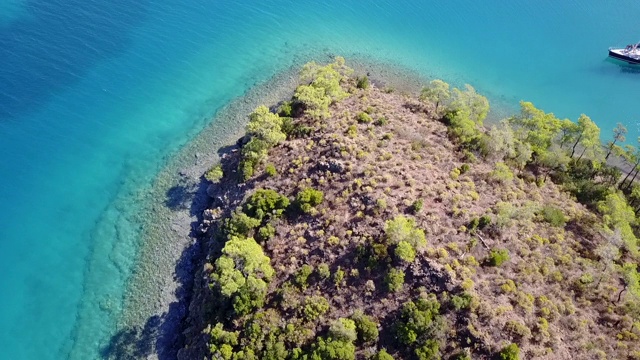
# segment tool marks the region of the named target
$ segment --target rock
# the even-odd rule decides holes
[[[327,161],[320,161],[317,166],[319,170],[325,171],[329,171],[333,173],[337,173],[341,174],[345,172],[345,167],[344,163],[334,159],[331,159]]]

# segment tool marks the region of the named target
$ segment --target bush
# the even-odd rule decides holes
[[[519,356],[520,350],[517,344],[513,343],[503,348],[498,354],[500,360],[519,360],[520,358]]]
[[[314,360],[355,360],[355,351],[356,349],[354,344],[350,342],[342,340],[318,338],[312,347],[312,352],[309,359]]]
[[[407,263],[411,263],[415,260],[416,252],[414,248],[408,242],[404,241],[400,241],[397,245],[395,249],[395,255],[402,261]]]
[[[231,217],[225,220],[224,228],[227,235],[230,236],[245,236],[249,235],[250,231],[257,227],[261,225],[261,220],[251,217],[246,214],[238,209],[233,213]]]
[[[290,101],[286,101],[279,106],[277,110],[278,115],[282,117],[291,118],[293,115],[293,111],[292,102]]]
[[[331,275],[330,270],[328,264],[324,263],[322,263],[317,266],[316,270],[318,274],[318,276],[322,279],[328,279],[330,276]]]
[[[310,213],[314,207],[322,203],[324,195],[322,191],[311,188],[306,188],[297,193],[296,202],[300,210],[305,213]]]
[[[276,231],[273,225],[272,225],[268,223],[262,227],[258,230],[257,237],[261,242],[267,241],[273,237],[274,236],[275,236]]]
[[[388,240],[393,243],[398,244],[402,241],[405,241],[413,246],[414,249],[418,250],[426,246],[426,238],[423,230],[417,228],[414,219],[407,218],[401,215],[399,215],[386,222],[385,227],[385,234]]]
[[[506,183],[512,181],[514,177],[513,173],[510,169],[506,164],[502,162],[497,162],[495,168],[490,174],[490,178],[494,180],[502,183]]]
[[[372,343],[377,341],[379,336],[378,325],[373,318],[366,315],[360,310],[356,310],[351,317],[355,323],[356,328],[358,337],[362,342],[367,343]]]
[[[469,309],[473,296],[467,293],[463,293],[460,295],[455,295],[451,297],[451,305],[455,311],[457,311]]]
[[[356,118],[358,122],[363,123],[371,123],[373,120],[371,116],[365,112],[360,112],[357,116]]]
[[[403,288],[405,275],[403,271],[399,269],[392,268],[387,274],[385,278],[385,282],[389,291],[393,292],[397,292]]]
[[[383,116],[380,116],[374,123],[374,125],[379,126],[383,126],[387,124],[388,122],[387,118]]]
[[[416,355],[419,360],[433,360],[440,359],[439,344],[435,339],[427,339],[424,344],[416,349],[415,352]]]
[[[304,264],[298,271],[294,277],[295,283],[303,289],[307,289],[307,282],[309,277],[312,273],[314,268],[310,265],[306,264]]]
[[[273,177],[277,175],[278,173],[274,165],[272,164],[267,164],[265,167],[265,174],[270,177]]]
[[[329,331],[329,336],[333,339],[338,340],[342,340],[350,342],[355,342],[357,338],[356,325],[354,321],[350,319],[343,318],[339,318],[333,322],[330,326]]]
[[[459,169],[460,170],[460,174],[464,174],[470,170],[470,165],[465,163],[466,164],[462,164]]]
[[[479,219],[478,228],[481,230],[485,228],[489,225],[491,224],[491,217],[487,215],[484,215]]]
[[[369,88],[370,84],[369,80],[367,76],[362,76],[364,77],[358,77],[357,80],[357,88],[361,89],[365,89],[365,90]]]
[[[356,137],[358,132],[357,129],[356,125],[351,125],[348,127],[347,134],[348,136],[352,138],[354,138]]]
[[[545,221],[555,227],[563,227],[567,220],[562,210],[551,205],[547,205],[542,208],[541,212]]]
[[[394,360],[394,359],[385,349],[381,349],[373,358],[373,360]]]
[[[405,345],[411,345],[417,342],[420,343],[423,339],[435,337],[443,327],[443,319],[439,314],[440,304],[433,294],[427,297],[422,297],[415,301],[408,301],[403,305],[400,318],[396,324],[396,329],[398,340]]]
[[[411,206],[411,212],[415,214],[419,213],[422,210],[424,203],[422,199],[417,199],[419,200],[414,201],[412,205]]]
[[[221,165],[216,165],[209,169],[204,175],[206,179],[214,183],[216,183],[223,178],[224,174]]]
[[[222,295],[233,300],[234,309],[240,314],[245,314],[254,308],[262,306],[267,290],[267,283],[274,276],[274,270],[270,264],[270,258],[265,255],[261,246],[254,241],[254,239],[234,236],[225,244],[222,254],[215,262],[215,268],[211,275],[213,286],[217,287]]]
[[[492,249],[487,260],[488,264],[491,266],[500,266],[502,264],[510,259],[508,250],[504,249]]]
[[[306,320],[311,321],[315,320],[326,313],[329,309],[329,304],[326,298],[322,296],[310,296],[305,299],[303,310],[304,316]]]
[[[244,211],[250,216],[262,221],[266,217],[270,217],[277,218],[281,216],[289,205],[289,199],[285,196],[280,194],[273,190],[259,189],[252,195],[249,198],[245,204]]]

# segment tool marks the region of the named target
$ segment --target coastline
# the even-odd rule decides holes
[[[208,184],[202,177],[205,171],[218,161],[221,154],[233,148],[237,139],[243,135],[248,114],[258,105],[265,104],[271,106],[291,97],[298,82],[299,67],[297,61],[290,68],[255,86],[219,110],[207,126],[170,159],[156,177],[151,189],[146,194],[151,200],[141,217],[144,221],[135,270],[127,287],[123,310],[115,334],[110,340],[105,357],[110,358],[120,358],[128,356],[151,359],[175,359],[182,344],[183,319],[187,318],[194,274],[203,261],[197,231],[202,212],[211,201],[206,191]],[[415,71],[364,57],[347,58],[348,65],[354,69],[356,74],[366,75],[380,87],[393,88],[395,92],[415,94],[431,79]],[[315,61],[322,62],[333,57],[328,55]],[[492,118],[500,120],[502,112]]]

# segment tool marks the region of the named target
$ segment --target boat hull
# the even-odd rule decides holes
[[[618,60],[624,61],[630,64],[640,64],[640,59],[638,58],[630,57],[623,54],[621,54],[613,50],[609,50],[609,56],[613,58],[620,59]]]

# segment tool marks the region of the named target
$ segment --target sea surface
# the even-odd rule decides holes
[[[222,106],[275,74],[313,59],[327,60],[333,54],[387,62],[459,85],[470,83],[496,103],[516,108],[522,98],[563,118],[577,119],[582,112],[592,117],[607,136],[618,121],[628,125],[632,140],[639,135],[640,70],[606,60],[608,47],[640,41],[638,0],[512,1],[339,0],[316,1],[306,0],[221,1],[207,0],[1,0],[0,11],[0,359],[96,359],[104,355],[122,307],[126,286],[135,265],[141,230],[140,207],[155,176],[180,148],[203,129]]]

